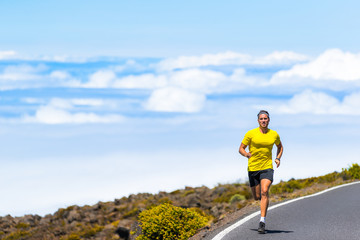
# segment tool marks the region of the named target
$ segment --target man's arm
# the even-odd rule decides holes
[[[283,151],[283,146],[281,142],[280,140],[280,142],[277,146],[276,144],[277,148],[277,153],[276,157],[275,162],[277,166],[277,169],[280,165],[280,161]]]
[[[241,144],[239,148],[239,153],[243,156],[249,158],[251,157],[251,153],[250,152],[246,152],[245,148],[248,146],[242,143]]]

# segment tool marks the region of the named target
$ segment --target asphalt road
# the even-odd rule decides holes
[[[258,234],[257,229],[260,216],[259,213],[254,213],[255,216],[246,221],[240,219],[237,223],[244,222],[241,224],[236,224],[231,226],[240,225],[230,231],[231,227],[217,232],[218,236],[209,236],[205,239],[222,240],[254,240],[258,239],[295,240],[313,240],[311,239],[320,240],[360,240],[360,185],[358,181],[357,183],[340,187],[315,196],[309,197],[291,202],[275,208],[268,211],[268,215],[266,219],[266,234]]]

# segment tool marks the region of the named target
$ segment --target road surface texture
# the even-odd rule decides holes
[[[355,183],[341,186],[319,194],[306,197],[302,199],[293,200],[278,206],[274,205],[268,212],[266,220],[266,234],[259,234],[257,230],[260,217],[260,212],[255,213],[247,217],[250,220],[242,219],[217,233],[207,237],[205,239],[220,240],[255,240],[260,239],[293,240],[323,240],[360,240],[360,186],[359,181]]]

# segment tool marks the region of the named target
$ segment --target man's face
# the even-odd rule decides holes
[[[259,126],[263,128],[267,128],[270,120],[266,114],[260,114],[258,120]]]

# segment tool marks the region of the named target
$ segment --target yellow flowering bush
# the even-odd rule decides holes
[[[208,218],[200,214],[193,210],[183,208],[174,206],[168,203],[165,203],[160,205],[144,211],[140,213],[138,218],[142,230],[142,234],[135,239],[140,240],[185,240],[189,238],[195,234],[197,230],[205,226],[208,222]]]

